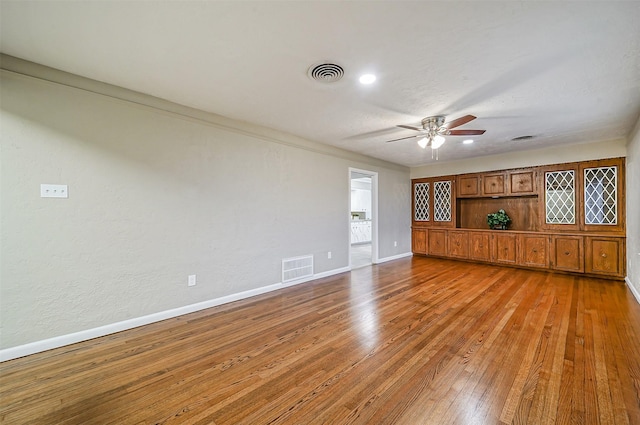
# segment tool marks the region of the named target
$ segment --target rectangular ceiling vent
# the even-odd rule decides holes
[[[284,259],[282,261],[282,282],[284,283],[293,281],[308,277],[312,277],[314,273],[313,270],[313,255],[303,256]]]

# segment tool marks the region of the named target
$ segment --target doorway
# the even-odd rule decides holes
[[[377,262],[377,183],[378,173],[364,170],[349,168],[349,209],[350,213],[349,220],[349,248],[350,268],[354,269],[369,266]]]

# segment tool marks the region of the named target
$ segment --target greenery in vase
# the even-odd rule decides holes
[[[490,228],[505,228],[505,230],[507,226],[511,221],[511,220],[504,210],[500,209],[497,213],[491,213],[487,215],[487,221]]]

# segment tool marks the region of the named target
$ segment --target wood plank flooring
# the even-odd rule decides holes
[[[502,424],[640,424],[640,307],[622,282],[522,270],[428,258],[407,258],[320,280],[124,332],[0,364],[0,422],[4,424]]]

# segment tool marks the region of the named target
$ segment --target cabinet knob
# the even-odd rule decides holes
[[[602,258],[606,258],[608,256],[604,253],[602,253],[601,256]]]
[[[533,253],[537,253],[537,249],[533,249],[533,251],[532,249]]]
[[[570,255],[570,252],[569,251],[565,251],[564,255],[565,254],[566,255]]]

